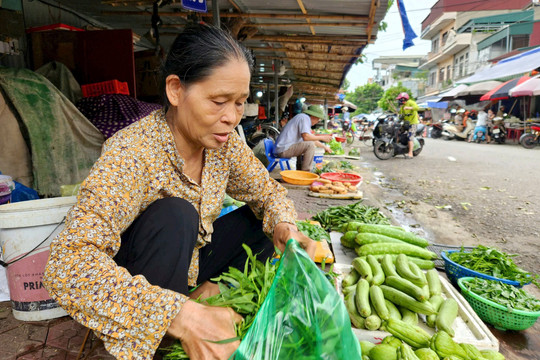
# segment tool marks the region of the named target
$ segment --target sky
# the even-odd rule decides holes
[[[368,83],[368,79],[375,76],[375,72],[372,68],[372,61],[380,56],[407,55],[425,55],[430,51],[431,47],[430,41],[420,39],[421,31],[421,24],[430,12],[431,8],[438,0],[426,0],[422,1],[414,0],[403,0],[411,26],[418,37],[413,40],[415,45],[408,48],[403,52],[402,48],[404,35],[400,18],[397,7],[397,1],[395,0],[393,4],[385,16],[384,20],[388,25],[386,31],[378,31],[376,40],[374,44],[370,44],[364,49],[363,54],[367,57],[363,64],[353,65],[346,78],[351,84],[348,90],[353,90],[357,87]]]

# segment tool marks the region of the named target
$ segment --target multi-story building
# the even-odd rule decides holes
[[[535,25],[534,20],[534,10],[522,11],[532,6],[531,0],[500,0],[465,2],[461,0],[439,0],[432,8],[430,13],[422,23],[422,31],[421,38],[432,42],[431,50],[421,62],[419,69],[427,71],[427,80],[426,95],[434,95],[453,86],[454,81],[469,75],[482,66],[492,57],[499,56],[501,51],[509,49],[514,49],[523,45],[531,46],[531,42],[526,41],[524,35],[530,36]]]
[[[412,94],[415,98],[424,95],[426,82],[425,75],[426,72],[418,69],[418,67],[423,56],[415,55],[409,56],[384,56],[374,59],[372,63],[372,67],[376,72],[374,82],[382,86],[385,90],[400,83],[411,90]]]

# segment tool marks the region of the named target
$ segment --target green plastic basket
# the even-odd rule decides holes
[[[463,277],[458,280],[458,284],[464,297],[482,320],[492,325],[496,328],[502,330],[524,330],[532,326],[540,316],[540,312],[529,312],[515,309],[511,310],[503,306],[482,297],[470,291],[465,287],[464,283],[474,279],[473,277]]]

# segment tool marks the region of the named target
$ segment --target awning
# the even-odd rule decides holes
[[[502,83],[499,81],[490,80],[492,81],[487,81],[479,83],[478,83],[468,86],[464,90],[457,93],[457,97],[467,96],[474,95],[483,95],[496,87]]]
[[[455,98],[459,92],[464,91],[468,86],[464,84],[461,84],[445,92],[439,94],[438,96],[442,98],[439,100],[446,100]]]
[[[509,91],[510,96],[514,97],[525,96],[536,96],[540,95],[540,75],[536,75],[538,76],[533,77],[526,81],[516,86]]]
[[[523,74],[531,71],[539,67],[540,67],[540,47],[536,47],[536,48],[520,54],[502,60],[490,68],[484,69],[469,77],[458,81],[460,83],[474,83],[489,80],[493,80],[515,75]]]
[[[516,86],[529,80],[531,78],[528,76],[524,76],[509,80],[495,87],[495,88],[488,92],[480,98],[480,101],[491,101],[508,99],[509,95],[509,91]]]

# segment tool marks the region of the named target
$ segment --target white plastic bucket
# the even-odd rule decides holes
[[[324,149],[320,148],[316,148],[315,150],[314,157],[314,163],[317,164],[318,164],[322,163],[323,159],[324,151],[325,153]]]
[[[75,204],[76,196],[26,201],[0,205],[0,243],[3,261],[8,264],[7,269],[7,275],[13,314],[16,319],[26,321],[37,321],[55,318],[67,315],[65,311],[52,299],[43,285],[43,274],[50,251],[50,243],[64,227],[64,220],[68,210]]]

